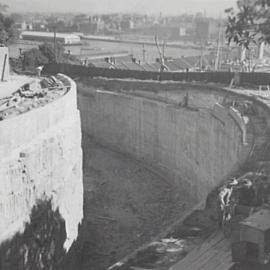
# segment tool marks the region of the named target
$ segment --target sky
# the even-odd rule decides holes
[[[136,12],[146,14],[156,14],[161,12],[164,15],[171,15],[186,13],[206,12],[206,16],[213,16],[217,17],[224,14],[224,9],[234,6],[237,0],[0,0],[0,1],[9,5],[9,11],[20,12],[38,11],[43,12],[85,12],[100,13],[123,12]]]

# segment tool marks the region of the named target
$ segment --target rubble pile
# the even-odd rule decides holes
[[[181,260],[195,247],[200,243],[202,243],[202,239],[204,239],[210,235],[210,231],[207,231],[211,228],[197,227],[192,225],[194,222],[193,218],[197,219],[199,213],[196,213],[194,217],[192,213],[182,224],[181,224],[168,233],[165,237],[155,241],[151,242],[144,247],[135,252],[134,256],[132,256],[116,263],[107,269],[110,270],[127,270],[125,269],[133,270],[150,269],[163,270],[168,269],[172,266],[177,262]]]
[[[52,101],[65,94],[69,89],[70,83],[61,76],[53,76],[45,77],[40,80],[36,80],[30,83],[24,85],[19,89],[12,93],[12,95],[4,98],[0,99],[0,121],[10,117],[16,115],[26,112],[34,108],[42,106]]]
[[[169,238],[164,238],[158,241],[155,241],[151,243],[144,249],[138,252],[136,258],[130,259],[126,265],[119,263],[119,262],[111,267],[110,269],[116,268],[120,266],[124,269],[167,269],[169,265],[171,265],[180,260],[187,254],[187,241],[182,239],[178,239],[171,237]]]

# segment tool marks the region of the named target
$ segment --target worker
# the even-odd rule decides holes
[[[237,189],[238,184],[239,186],[239,181],[234,177],[230,178],[228,183],[219,190],[217,204],[218,204],[217,209],[218,207],[218,215],[219,225],[221,226],[226,221],[230,220],[232,217],[234,213],[234,209],[236,204],[238,203],[238,199],[237,192],[235,192]]]
[[[41,73],[43,69],[43,66],[39,66],[36,68],[37,76],[40,77],[41,75]]]
[[[231,195],[232,195],[232,187],[229,187],[227,186],[225,187],[220,191],[219,196],[221,205],[221,209],[225,208],[223,207],[229,204]]]
[[[234,192],[236,188],[239,183],[237,179],[235,178],[231,178],[224,188],[223,187],[219,193],[219,201],[220,207],[222,214],[223,219],[229,220],[233,216],[234,208],[234,207],[238,200],[237,196],[233,196],[236,194]]]
[[[231,215],[228,210],[230,203],[230,199],[232,194],[233,188],[232,186],[228,185],[227,185],[221,189],[218,195],[218,218],[220,227],[223,223],[224,225],[225,220],[227,220],[231,218]]]

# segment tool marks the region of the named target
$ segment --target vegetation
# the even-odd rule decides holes
[[[241,0],[237,2],[237,12],[232,8],[225,10],[228,15],[227,25],[226,26],[226,36],[229,43],[232,42],[244,47],[249,48],[249,45],[254,44],[259,44],[263,42],[270,43],[270,0]]]
[[[64,56],[64,50],[63,46],[59,43],[56,43],[55,48],[49,43],[43,43],[43,44],[39,46],[39,50],[47,59],[49,63],[52,63],[57,61],[57,60],[61,61]]]
[[[59,43],[56,44],[55,50],[53,45],[49,43],[43,43],[45,44],[41,44],[38,48],[34,48],[24,52],[21,58],[21,65],[20,65],[22,70],[33,70],[37,67],[49,63],[59,62],[70,63],[78,63],[78,60],[73,56],[65,53],[64,51],[64,47]],[[17,65],[17,72],[19,67],[18,66],[18,62]]]
[[[3,4],[0,3],[0,43],[3,44],[7,44],[11,42],[15,39],[17,38],[18,34],[14,27],[14,21],[11,17],[7,16],[4,15],[8,7],[7,5]]]
[[[27,51],[23,53],[22,63],[23,69],[28,69],[32,70],[33,69],[36,67],[46,64],[49,62],[47,57],[37,48],[33,48],[33,49]]]

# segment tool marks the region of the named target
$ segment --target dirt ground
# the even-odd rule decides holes
[[[164,179],[138,162],[127,156],[104,147],[96,143],[89,137],[83,133],[84,167],[84,219],[81,226],[78,240],[71,250],[65,262],[65,269],[76,270],[96,270],[105,269],[133,251],[137,248],[151,239],[178,219],[190,208],[191,202],[187,194],[178,192],[174,185],[168,180]]]

